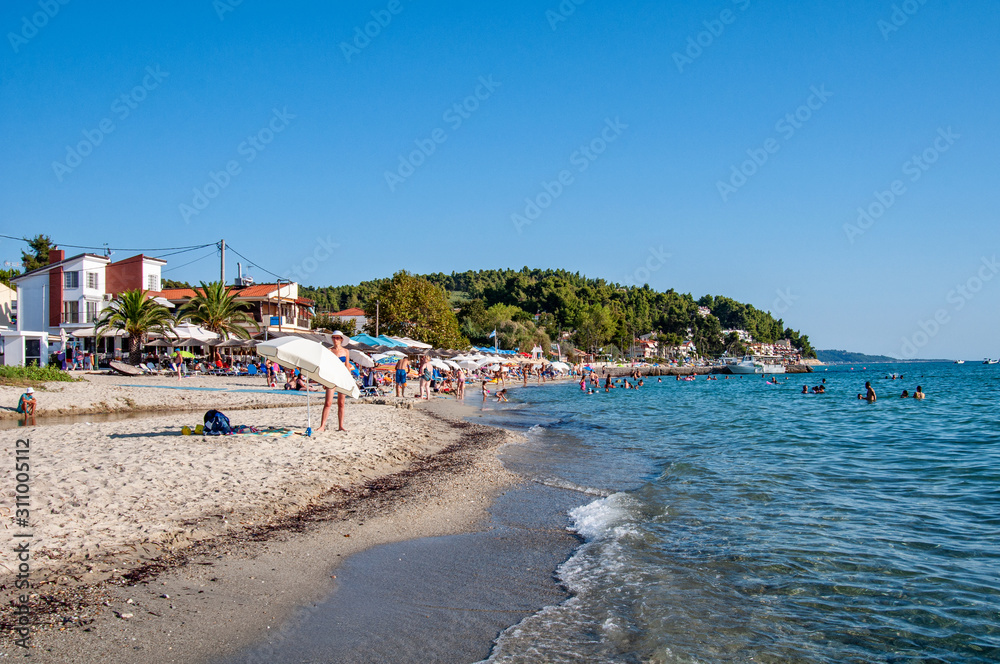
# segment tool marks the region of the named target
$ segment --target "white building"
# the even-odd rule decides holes
[[[12,282],[17,288],[17,334],[4,333],[5,362],[11,364],[34,360],[37,354],[25,345],[31,339],[40,340],[46,347],[37,350],[42,359],[38,364],[45,364],[49,353],[56,349],[48,347],[48,338],[59,338],[63,330],[83,348],[111,353],[120,352],[120,338],[104,338],[99,347],[95,347],[93,338],[77,339],[72,333],[92,330],[99,313],[108,306],[115,295],[126,290],[159,290],[160,272],[165,260],[138,255],[114,262],[104,256],[86,253],[66,258],[63,250],[52,248],[49,253],[49,264],[13,278]]]
[[[729,334],[733,333],[737,334],[738,340],[744,343],[751,343],[753,339],[751,334],[745,330],[739,329],[725,329],[721,330],[723,338],[727,338]]]
[[[17,291],[4,284],[0,284],[0,329],[4,328],[11,329],[16,328],[17,298]]]

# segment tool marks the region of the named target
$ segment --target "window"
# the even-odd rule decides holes
[[[92,323],[96,320],[98,311],[98,303],[93,301],[86,301],[86,316],[83,322],[88,323]]]
[[[88,289],[99,289],[99,280],[97,272],[86,272],[86,285]]]
[[[147,290],[155,291],[159,291],[158,275],[153,274],[149,274],[147,277]]]
[[[79,323],[79,302],[75,301],[63,301],[63,310],[62,323]]]
[[[79,288],[79,271],[69,271],[64,273],[64,288]]]

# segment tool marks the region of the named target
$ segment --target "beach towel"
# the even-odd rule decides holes
[[[222,413],[214,409],[207,412],[204,417],[204,435],[227,435],[233,433],[229,418]]]

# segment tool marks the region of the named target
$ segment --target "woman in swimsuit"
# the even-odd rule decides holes
[[[419,386],[419,391],[418,398],[424,398],[429,401],[430,395],[430,385],[433,378],[433,371],[427,356],[421,356]]]
[[[343,346],[345,338],[342,332],[337,331],[332,334],[333,347],[330,349],[345,365],[349,370],[348,357],[348,352]],[[320,426],[317,430],[318,434],[325,430],[327,420],[332,404],[333,396],[336,391],[327,386],[324,405],[322,413]],[[345,397],[343,393],[336,393],[338,410],[338,431],[347,431],[344,427],[344,419]]]

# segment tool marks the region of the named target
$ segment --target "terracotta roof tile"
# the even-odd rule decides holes
[[[195,290],[188,288],[170,288],[161,290],[161,296],[169,300],[188,298],[193,298],[195,295]]]

